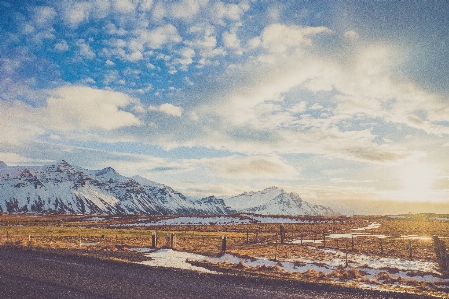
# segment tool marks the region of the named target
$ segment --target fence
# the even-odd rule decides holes
[[[355,253],[404,258],[430,260],[437,260],[442,268],[447,270],[448,259],[444,241],[440,238],[424,240],[418,239],[409,239],[397,237],[381,238],[366,236],[353,235],[349,237],[336,238],[319,231],[306,231],[288,230],[279,225],[279,232],[265,231],[260,228],[253,230],[243,230],[232,232],[209,232],[187,231],[178,232],[141,230],[133,233],[120,232],[115,234],[113,229],[97,234],[89,234],[89,229],[73,235],[68,232],[60,233],[56,232],[51,234],[27,233],[7,229],[0,230],[0,244],[7,244],[21,246],[28,246],[62,248],[90,248],[95,249],[99,247],[106,249],[140,247],[149,247],[156,248],[167,247],[196,252],[202,252],[210,254],[216,254],[231,250],[249,251],[259,249],[276,250],[276,257],[286,257],[297,254],[301,246],[310,246],[322,248],[328,248]]]

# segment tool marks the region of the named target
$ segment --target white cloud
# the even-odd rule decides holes
[[[288,109],[290,112],[295,113],[301,113],[305,111],[306,111],[307,106],[307,102],[305,101],[303,101],[299,103],[294,105]]]
[[[208,159],[202,159],[201,162],[209,166],[211,174],[224,177],[231,178],[253,179],[257,178],[298,179],[299,171],[290,165],[283,159],[278,156],[259,156],[256,155],[252,156],[230,156],[222,158]]]
[[[172,104],[166,103],[164,104],[159,105],[161,106],[149,106],[148,109],[150,111],[158,111],[162,112],[171,116],[181,117],[183,112],[183,108],[179,107]]]
[[[120,109],[132,104],[137,101],[122,93],[96,89],[80,86],[68,86],[48,91],[51,96],[47,101],[47,107],[43,108],[45,114],[49,115],[48,125],[56,129],[65,130],[94,129],[113,130],[121,127],[132,126],[138,126],[143,123],[131,113]]]
[[[121,0],[119,1],[112,1],[113,7],[116,12],[122,13],[124,14],[129,13],[134,11],[138,2],[136,1],[125,0]]]
[[[140,29],[136,30],[134,33],[139,40],[143,43],[154,49],[158,49],[168,44],[175,43],[181,43],[182,39],[177,30],[172,24],[167,24],[156,28],[152,30]]]
[[[54,162],[53,160],[49,160],[35,159],[23,156],[16,153],[8,152],[1,152],[0,150],[0,161],[6,162],[5,163],[9,166],[11,166],[23,163],[47,163]]]
[[[352,30],[348,30],[350,31],[346,31],[344,34],[345,37],[349,39],[357,39],[359,37],[356,31]]]
[[[176,59],[175,60],[174,62],[183,66],[181,68],[185,70],[187,66],[193,63],[193,59],[195,55],[195,51],[193,49],[186,47],[182,49],[181,49],[179,55],[180,53],[181,57]]]
[[[265,28],[261,36],[262,45],[271,52],[276,53],[282,53],[287,51],[291,49],[296,50],[300,47],[304,45],[311,45],[312,41],[311,36],[321,33],[329,33],[331,32],[328,28],[324,27],[307,27],[289,26],[281,24],[273,24]]]
[[[92,9],[92,4],[88,2],[68,2],[61,4],[64,10],[63,14],[64,22],[68,25],[73,28],[77,28],[81,23],[87,21],[91,13]]]
[[[39,6],[41,7],[36,7],[34,10],[34,23],[38,28],[42,28],[47,27],[52,25],[52,24],[55,20],[57,16],[57,14],[54,8],[46,6]]]
[[[223,35],[223,40],[225,47],[230,49],[234,50],[240,54],[242,53],[242,50],[240,48],[240,41],[236,34],[237,33],[224,32]]]
[[[249,5],[245,0],[237,4],[228,3],[224,3],[221,1],[215,1],[209,11],[209,17],[211,21],[218,24],[223,25],[225,24],[225,20],[235,21],[239,21],[244,13],[249,9]]]
[[[153,6],[153,0],[143,0],[140,2],[139,9],[142,11],[149,11]]]
[[[222,55],[226,53],[222,48],[217,47],[216,28],[210,24],[206,23],[201,23],[193,26],[189,29],[189,33],[192,34],[192,38],[190,40],[186,40],[185,44],[192,48],[196,50],[200,57],[199,62],[200,66],[211,64],[211,59],[217,56]]]
[[[190,19],[195,19],[196,16],[199,12],[201,8],[205,6],[208,2],[207,0],[183,0],[176,2],[172,3],[170,8],[171,12],[171,15],[176,18],[189,20]]]
[[[86,42],[84,39],[79,39],[76,43],[76,44],[79,48],[79,52],[82,57],[84,57],[88,59],[93,59],[96,55],[95,53],[91,48]]]
[[[0,119],[0,144],[20,144],[29,140],[32,140],[35,136],[44,134],[45,132],[41,123],[41,118],[38,114],[37,116],[34,108],[19,101],[15,101],[11,103],[0,101],[0,109],[2,112],[2,116]]]
[[[62,52],[65,51],[66,51],[70,48],[69,47],[66,41],[64,40],[61,41],[56,44],[55,45],[55,49]]]

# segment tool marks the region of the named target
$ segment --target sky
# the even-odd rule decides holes
[[[188,196],[229,196],[276,186],[290,192],[297,192],[304,200],[352,209],[379,207],[386,210],[385,201],[392,201],[406,209],[426,207],[441,212],[441,206],[449,206],[449,1],[218,1],[196,0],[167,1],[139,0],[51,1],[3,1],[0,6],[0,159],[9,165],[46,165],[62,160],[84,168],[97,169],[110,166],[125,176],[139,175],[154,181],[166,184]]]

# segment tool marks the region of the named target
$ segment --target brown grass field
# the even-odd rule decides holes
[[[244,256],[256,256],[270,258],[288,258],[292,256],[304,256],[313,253],[315,258],[325,259],[325,256],[319,257],[313,247],[323,247],[323,235],[349,233],[353,228],[364,227],[374,222],[382,224],[378,227],[365,232],[374,235],[385,235],[389,237],[381,240],[371,236],[358,236],[354,238],[326,239],[326,248],[333,248],[351,252],[383,256],[424,260],[435,260],[435,254],[431,237],[436,234],[445,242],[449,236],[449,221],[434,220],[426,215],[416,215],[406,218],[372,217],[365,216],[325,218],[321,217],[301,217],[311,223],[291,224],[283,224],[285,232],[285,244],[280,244],[280,224],[195,225],[145,226],[146,222],[168,217],[136,216],[124,216],[120,217],[106,216],[56,215],[17,215],[1,214],[0,219],[0,245],[5,244],[38,248],[67,248],[88,251],[112,251],[125,250],[135,247],[150,247],[152,243],[152,233],[157,234],[157,248],[166,246],[165,235],[170,234],[176,235],[175,249],[214,256],[221,254],[221,239],[224,234],[227,238],[226,252]],[[413,235],[429,238],[424,240],[416,239],[408,240],[401,236]],[[290,241],[304,239],[303,246],[299,243],[293,244]],[[142,223],[142,226],[122,226],[130,223]]]
[[[288,223],[283,224],[285,233],[284,244],[280,243],[280,224],[241,224],[219,225],[215,224],[199,225],[147,225],[152,221],[169,218],[168,216],[144,216],[140,215],[126,216],[82,215],[20,215],[0,214],[0,246],[13,246],[39,249],[68,250],[77,254],[132,262],[146,260],[144,255],[132,250],[134,248],[147,248],[152,246],[152,235],[157,234],[157,248],[167,247],[166,238],[167,234],[175,235],[174,249],[216,257],[222,255],[222,235],[227,237],[226,252],[240,257],[253,258],[265,258],[276,261],[304,257],[318,262],[332,259],[332,255],[322,249],[324,246],[323,235],[327,236],[324,247],[335,249],[353,254],[364,254],[376,258],[383,257],[398,258],[410,260],[431,261],[436,260],[432,236],[437,235],[448,247],[449,243],[449,223],[447,216],[423,215],[407,215],[401,218],[365,216],[343,217],[296,217],[307,223],[292,224]],[[411,280],[405,281],[391,277],[395,274],[395,269],[386,269],[377,278],[377,282],[366,278],[358,269],[337,268],[330,273],[326,274],[312,270],[302,273],[287,274],[277,268],[262,267],[255,269],[249,269],[242,265],[219,264],[202,266],[219,267],[224,270],[242,273],[255,273],[272,277],[281,277],[306,281],[325,281],[334,278],[344,281],[371,283],[412,284],[415,289],[421,290],[425,293],[440,289],[436,284]],[[336,239],[329,238],[329,234],[344,234],[350,232],[360,232],[370,235]],[[364,231],[355,231],[351,229],[365,227],[373,223],[380,223],[379,227]],[[386,235],[388,237],[380,239],[371,235]],[[411,235],[421,237],[410,239],[403,237]],[[304,242],[300,244],[301,237]]]

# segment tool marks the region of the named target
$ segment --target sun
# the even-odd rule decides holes
[[[427,163],[419,162],[415,162],[410,164],[405,165],[400,173],[400,180],[403,188],[399,190],[401,199],[409,201],[431,201],[433,191],[432,186],[436,180],[437,172],[436,168],[432,165]]]

